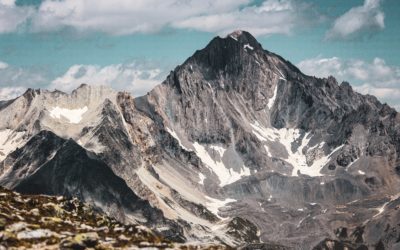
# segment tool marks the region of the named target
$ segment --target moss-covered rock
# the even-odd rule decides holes
[[[7,249],[94,249],[98,250],[115,249],[128,249],[144,247],[159,249],[173,248],[178,249],[225,249],[225,246],[215,246],[209,245],[202,247],[193,246],[185,244],[177,244],[164,239],[152,231],[152,230],[141,225],[126,225],[97,211],[76,199],[69,199],[62,197],[56,197],[37,195],[22,195],[5,189],[0,186],[0,250]]]

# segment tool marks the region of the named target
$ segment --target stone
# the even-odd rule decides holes
[[[123,241],[128,241],[131,239],[127,237],[123,234],[122,234],[118,236],[118,240]]]
[[[40,212],[39,209],[35,208],[33,209],[32,209],[28,212],[31,214],[35,216],[40,216]]]
[[[76,250],[94,247],[98,244],[99,240],[99,237],[97,233],[93,232],[88,232],[90,233],[86,233],[78,234],[73,237],[69,237],[63,240],[60,244],[60,249],[72,249]]]
[[[60,218],[56,217],[43,217],[39,220],[44,224],[47,225],[53,225],[62,223],[64,221]]]
[[[16,240],[16,235],[13,233],[8,231],[4,231],[0,233],[0,239],[3,241]]]
[[[0,230],[4,230],[5,227],[7,223],[6,219],[2,218],[0,218]]]
[[[34,239],[47,238],[49,237],[59,235],[47,229],[37,229],[35,230],[27,230],[17,233],[17,237],[19,240],[30,239]]]
[[[23,230],[27,228],[28,224],[25,222],[16,222],[18,223],[11,224],[7,229],[11,232],[15,233]]]

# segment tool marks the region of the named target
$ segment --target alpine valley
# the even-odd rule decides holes
[[[134,98],[128,92],[117,92],[107,87],[97,87],[83,84],[71,93],[30,89],[14,100],[0,102],[0,185],[25,195],[42,194],[77,198],[123,223],[147,226],[164,238],[174,242],[205,243],[226,245],[233,248],[258,249],[400,249],[400,116],[393,108],[381,103],[374,96],[358,94],[347,82],[339,83],[332,77],[322,79],[306,75],[288,61],[262,47],[252,35],[244,31],[236,31],[224,38],[216,37],[203,49],[197,51],[181,65],[177,66],[164,81],[145,96]]]

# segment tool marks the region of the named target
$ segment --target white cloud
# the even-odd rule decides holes
[[[298,66],[305,74],[312,75],[319,77],[327,77],[331,75],[333,75],[337,78],[342,79],[344,74],[343,63],[341,59],[336,57],[328,58],[323,58],[319,56],[318,57],[304,60],[299,63]]]
[[[49,87],[51,89],[56,89],[68,92],[76,88],[83,83],[94,85],[107,85],[117,90],[131,91],[134,96],[143,95],[163,80],[164,76],[162,70],[155,68],[149,68],[136,63],[130,64],[118,64],[102,67],[94,65],[74,65],[68,69],[66,73],[52,81]]]
[[[388,103],[398,111],[400,112],[400,82],[398,87],[382,87],[369,84],[365,84],[360,86],[355,86],[355,90],[363,94],[368,94],[373,95],[377,97],[381,100]]]
[[[7,33],[16,31],[18,27],[22,24],[31,16],[33,12],[33,8],[24,6],[25,7],[17,7],[15,4],[15,0],[0,0],[0,33]]]
[[[17,97],[24,93],[26,90],[26,88],[24,87],[0,87],[0,100],[9,100]]]
[[[298,65],[303,72],[310,75],[314,75],[318,77],[325,77],[332,75],[339,79],[339,81],[353,81],[356,83],[378,84],[383,87],[392,87],[400,84],[400,67],[388,65],[382,58],[376,58],[369,62],[357,59],[347,59],[347,60],[336,57],[328,58],[323,58],[319,56],[314,58],[303,60]]]
[[[24,92],[26,88],[30,87],[33,88],[37,88],[41,86],[45,86],[48,82],[46,74],[43,70],[37,70],[29,68],[23,68],[15,67],[4,62],[0,60],[0,100],[5,100],[14,98]]]
[[[289,0],[268,0],[263,2],[260,6],[251,6],[238,10],[228,12],[196,16],[183,20],[174,22],[172,26],[180,28],[186,28],[210,32],[214,32],[222,34],[226,34],[233,30],[238,29],[250,31],[253,35],[282,34],[290,34],[297,28],[306,27],[311,24],[311,19],[318,22],[319,17],[314,13],[310,11],[310,6],[305,4]]]
[[[314,12],[310,5],[294,0],[265,0],[259,6],[251,5],[253,0],[134,0],[116,0],[112,1],[106,0],[62,0],[58,1],[44,0],[37,8],[16,6],[12,0],[0,0],[0,14],[0,33],[15,31],[21,24],[29,21],[30,25],[25,26],[34,32],[43,32],[59,30],[65,27],[71,27],[82,32],[87,31],[102,32],[114,35],[155,32],[167,27],[190,29],[225,34],[237,29],[247,30],[257,35],[278,34],[291,34],[295,29],[309,26],[319,18]]]
[[[105,85],[110,86],[115,90],[131,92],[135,96],[144,95],[158,84],[164,80],[168,72],[160,68],[155,66],[153,62],[137,62],[122,64],[113,64],[102,67],[95,65],[72,65],[65,73],[58,77],[51,77],[49,73],[42,69],[22,68],[13,66],[1,61],[0,62],[0,100],[9,99],[13,98],[23,93],[26,88],[42,88],[52,90],[57,89],[62,91],[69,92],[75,89],[83,83],[94,85]]]
[[[375,31],[383,30],[385,26],[384,21],[384,14],[380,7],[380,0],[366,0],[362,6],[354,7],[344,14],[336,19],[332,27],[326,34],[326,39],[351,39],[358,38],[366,34],[371,34]]]
[[[15,4],[15,0],[0,0],[0,5],[9,6],[14,6]]]
[[[345,60],[337,57],[327,58],[323,58],[319,56],[319,57],[308,59],[300,62],[298,66],[303,72],[309,75],[313,75],[319,77],[327,77],[331,75],[335,77],[340,81],[348,81],[353,84],[354,88],[361,93],[375,95],[383,101],[388,103],[396,107],[400,107],[400,67],[389,65],[381,58],[376,58],[370,62],[354,59]]]
[[[0,66],[0,87],[15,87],[19,86],[32,87],[38,87],[42,86],[47,83],[47,78],[43,70],[36,70],[28,68],[24,68],[14,67],[6,64],[2,69]]]
[[[207,13],[221,13],[234,10],[245,4],[249,3],[249,0],[238,0],[234,1],[222,0],[193,0],[189,1],[175,0],[117,0],[113,1],[105,0],[84,0],[78,1],[74,0],[54,1],[46,0],[41,5],[36,16],[33,20],[34,28],[39,31],[44,30],[52,30],[67,26],[76,28],[78,30],[87,30],[98,31],[117,35],[141,32],[155,32],[175,21],[182,20],[194,16],[203,15]]]
[[[0,70],[6,69],[9,65],[7,63],[0,61]]]
[[[373,86],[368,84],[363,84],[365,85],[357,86],[355,87],[358,92],[365,94],[370,94],[380,98],[392,99],[392,100],[400,98],[400,89],[396,88],[392,88],[382,87],[381,88]]]

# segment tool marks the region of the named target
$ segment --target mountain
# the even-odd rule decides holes
[[[216,37],[203,49],[197,51],[181,65],[177,66],[164,81],[145,96],[134,98],[128,93],[114,91],[105,87],[81,86],[70,94],[57,91],[29,90],[22,96],[0,106],[0,175],[0,185],[26,193],[38,193],[78,197],[120,220],[145,224],[169,239],[177,241],[224,243],[233,247],[289,249],[329,249],[343,245],[352,248],[381,246],[388,250],[398,245],[400,228],[396,222],[399,217],[400,147],[400,116],[393,108],[379,102],[375,97],[356,93],[347,82],[339,83],[332,77],[322,79],[305,75],[288,61],[262,47],[252,35],[244,31],[237,31],[224,38]]]

